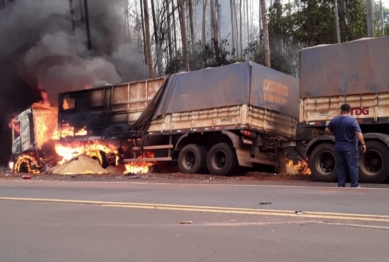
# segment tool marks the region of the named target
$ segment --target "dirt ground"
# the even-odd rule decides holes
[[[22,176],[28,175],[9,172],[9,170],[3,169],[0,172],[0,179],[29,179],[43,181],[57,180],[64,181],[103,181],[138,180],[168,181],[172,182],[175,181],[180,182],[184,181],[203,182],[228,182],[232,183],[237,182],[251,182],[267,180],[308,180],[306,181],[312,180],[310,175],[290,174],[279,174],[256,172],[248,172],[240,175],[232,176],[215,176],[207,174],[194,174],[172,173],[157,173],[135,174],[87,174],[67,175],[45,174],[28,174],[31,178]]]
[[[246,172],[238,175],[230,176],[216,176],[208,174],[185,174],[177,172],[179,167],[172,168],[172,166],[158,165],[159,173],[153,173],[123,174],[125,169],[111,166],[102,170],[105,172],[82,174],[73,174],[80,170],[99,170],[95,168],[91,168],[91,164],[93,164],[101,169],[99,163],[88,163],[85,167],[85,158],[83,162],[81,156],[76,163],[71,161],[67,164],[55,167],[51,170],[41,174],[20,174],[11,172],[7,167],[0,167],[0,179],[29,179],[43,181],[57,180],[62,181],[103,181],[138,180],[146,180],[175,182],[191,181],[201,183],[219,182],[234,183],[246,182],[247,183],[259,181],[295,180],[312,181],[312,175],[304,175],[293,169],[293,167],[288,167],[288,174],[285,173],[281,174],[261,172]],[[304,161],[295,150],[289,150],[285,152],[286,159],[293,159],[295,164],[299,161]],[[69,172],[53,172],[58,169]],[[96,162],[86,157],[88,161]],[[74,167],[70,168],[73,163]]]

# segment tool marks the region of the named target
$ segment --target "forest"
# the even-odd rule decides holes
[[[139,48],[144,52],[144,61],[148,77],[152,77],[174,73],[184,70],[197,70],[202,68],[218,66],[236,62],[250,60],[273,68],[286,73],[298,76],[298,60],[299,50],[311,46],[356,40],[367,36],[366,0],[302,0],[286,1],[276,0],[272,1],[258,0],[175,0],[151,1],[143,0],[129,5],[131,10],[130,16],[133,20],[134,26],[129,28],[132,40],[137,42]],[[374,36],[389,35],[389,10],[378,1],[373,6]],[[339,39],[337,39],[337,25],[339,29]]]

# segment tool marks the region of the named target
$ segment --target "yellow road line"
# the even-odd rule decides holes
[[[221,207],[203,206],[181,205],[160,204],[146,203],[116,202],[104,201],[82,200],[56,199],[30,198],[0,197],[0,200],[23,201],[39,202],[58,203],[87,204],[94,205],[98,205],[106,207],[132,208],[143,209],[151,209],[177,211],[198,212],[221,213],[235,214],[256,215],[262,215],[286,217],[317,218],[323,219],[340,220],[365,221],[378,222],[385,222],[389,223],[389,216],[385,215],[358,214],[315,212],[303,211],[302,215],[295,214],[295,211],[287,210],[257,209],[251,208],[235,208]]]

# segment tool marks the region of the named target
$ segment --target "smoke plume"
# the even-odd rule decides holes
[[[124,11],[121,0],[98,0],[88,1],[90,30],[92,48],[88,50],[87,39],[84,0],[6,0],[4,9],[0,9],[0,122],[1,149],[10,152],[8,122],[12,117],[32,104],[41,100],[41,88],[47,91],[51,105],[56,105],[59,92],[75,90],[91,87],[141,79],[145,77],[144,71],[142,67],[142,52],[130,44],[123,18]],[[4,156],[8,153],[1,152],[0,162],[4,161]]]

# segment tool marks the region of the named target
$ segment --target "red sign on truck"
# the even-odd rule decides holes
[[[365,115],[369,115],[369,107],[354,107],[356,108],[351,108],[351,115],[354,116],[354,115],[356,116]]]

